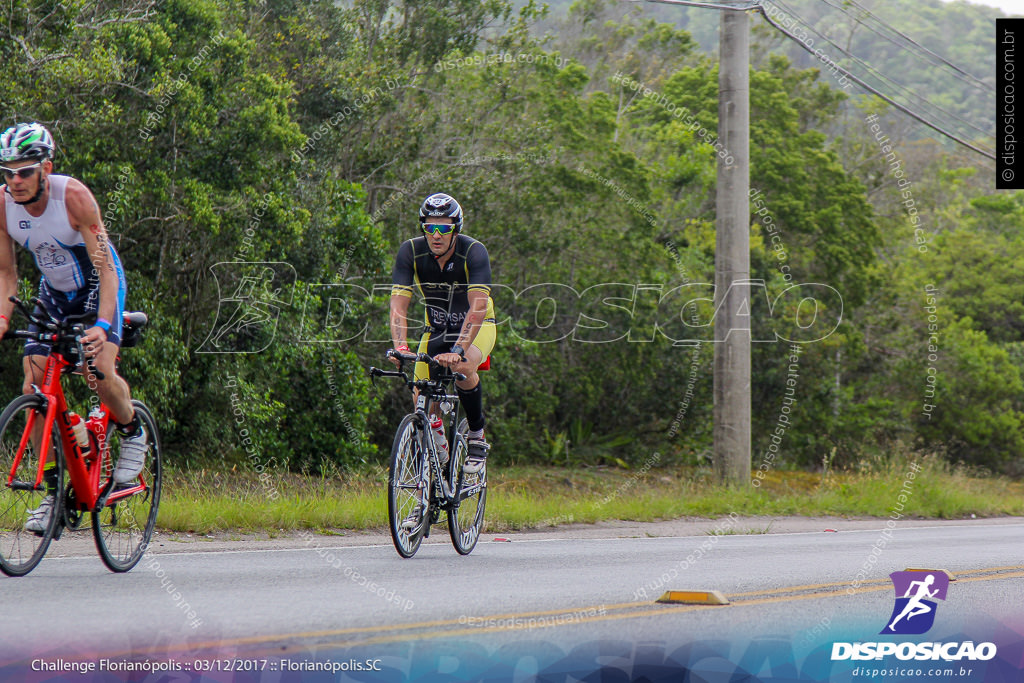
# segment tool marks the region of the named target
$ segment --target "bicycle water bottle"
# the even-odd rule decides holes
[[[440,459],[442,464],[446,463],[448,459],[448,448],[447,439],[445,435],[443,423],[440,417],[436,417],[436,421],[431,422],[431,426],[434,440],[439,452]]]
[[[69,421],[76,440],[84,457],[88,456],[90,452],[90,448],[88,432],[85,423],[77,413],[72,412],[69,416]]]

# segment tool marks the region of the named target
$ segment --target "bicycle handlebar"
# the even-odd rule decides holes
[[[450,371],[450,369],[442,365],[426,353],[406,354],[393,349],[389,349],[384,356],[391,358],[397,358],[400,362],[398,370],[384,370],[373,367],[369,368],[371,377],[385,376],[400,377],[409,383],[408,377],[402,368],[403,364],[407,362],[426,362],[430,367],[448,370],[453,378],[457,381],[462,381],[467,378],[463,373]]]
[[[35,315],[22,301],[14,296],[8,297],[29,321],[43,328],[45,331],[35,332],[24,330],[7,330],[0,339],[26,339],[46,344],[71,343],[75,345],[80,359],[86,359],[87,369],[99,380],[105,380],[105,374],[95,368],[93,359],[86,355],[81,340],[81,336],[85,331],[82,323],[74,318],[62,322],[55,319],[46,309],[37,297],[33,297],[30,302],[46,315],[46,320],[39,315]],[[79,319],[83,316],[75,316]]]

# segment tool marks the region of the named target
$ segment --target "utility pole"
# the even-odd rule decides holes
[[[749,486],[751,467],[751,336],[749,290],[749,21],[746,11],[722,11],[720,21],[719,140],[728,153],[726,160],[719,156],[717,166],[715,289],[713,449],[714,467],[717,481],[733,485]]]

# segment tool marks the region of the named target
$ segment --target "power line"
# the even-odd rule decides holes
[[[867,16],[872,18],[879,24],[897,34],[914,45],[921,50],[937,59],[942,63],[953,69],[956,73],[960,74],[968,80],[973,81],[972,85],[983,91],[987,92],[991,92],[991,86],[924,46],[918,43],[911,37],[903,33],[894,27],[887,24],[861,5],[855,0],[845,0],[862,11]],[[877,31],[873,31],[880,36],[888,40],[898,46],[896,42]],[[845,13],[849,14],[844,8],[836,8]],[[872,30],[870,27],[865,24],[865,27]]]
[[[710,9],[740,11],[745,11],[756,8],[761,0],[739,0],[734,4],[716,4],[705,2],[699,2],[687,0],[628,0],[631,2],[648,2],[681,6],[696,7]],[[722,0],[723,3],[729,0]]]
[[[810,22],[805,19],[779,0],[772,0],[774,4],[780,6],[789,14],[796,18],[812,32],[854,62],[865,68],[871,75],[876,77],[883,83],[887,82],[891,85],[917,100],[919,104],[938,111],[960,122],[987,137],[992,136],[992,132],[981,128],[974,123],[957,114],[929,101],[893,78],[888,76],[881,71],[840,46],[823,33],[810,26]],[[823,0],[829,5],[835,7],[829,0]]]
[[[913,52],[915,48],[924,54],[915,55],[934,66],[950,66],[953,70],[951,75],[970,87],[987,94],[993,93],[991,87],[959,67],[938,55],[869,12],[867,9],[858,5],[862,12],[858,17],[844,7],[833,3],[828,0],[822,0],[827,4],[841,12],[871,33],[901,50]],[[896,40],[885,31],[891,32],[904,39],[903,42]],[[867,19],[871,18],[883,30],[876,29]],[[853,0],[844,0],[845,3]]]
[[[837,70],[869,92],[877,96],[900,111],[942,135],[994,161],[995,157],[994,152],[981,148],[970,143],[955,134],[948,131],[876,89],[843,67],[833,62]],[[689,0],[630,0],[635,1],[644,1],[683,6],[689,6],[723,10],[746,11],[750,9],[757,9],[767,22],[783,34],[795,42],[810,54],[814,54],[813,50],[794,35],[771,19],[763,7],[763,0],[750,0],[746,2],[726,5],[703,2],[696,2]],[[851,58],[860,62],[870,71],[877,71],[841,48],[819,32],[814,32]],[[904,86],[888,79],[899,87],[922,99]],[[960,117],[934,105],[930,105],[956,118]],[[865,25],[870,30],[878,35],[882,34]],[[974,124],[964,121],[969,125],[980,131]],[[956,70],[962,72],[959,68],[949,63]],[[802,18],[790,11],[798,19]],[[913,44],[914,40],[908,38]],[[981,131],[987,135],[987,131]],[[940,56],[934,55],[941,60]]]
[[[896,29],[885,24],[878,18],[870,15],[876,22],[903,37],[913,45],[924,51],[929,55],[934,55],[938,60],[920,58],[934,66],[949,65],[953,70],[952,75],[969,87],[980,90],[989,98],[994,98],[994,91],[991,87],[919,44],[911,38],[903,34]],[[910,52],[910,46],[898,42],[874,28],[869,24],[861,21],[859,17],[854,17],[843,7],[833,4],[832,0],[822,0],[827,4],[854,19],[858,24],[879,37],[891,43],[899,49]],[[974,124],[955,113],[947,111],[914,94],[918,99],[972,127],[987,136],[992,136],[991,131],[981,129]],[[895,83],[896,81],[882,75],[888,80]],[[854,0],[845,0],[849,3]]]
[[[992,86],[929,49],[898,29],[886,23],[875,15],[852,0],[842,0],[842,4],[836,4],[836,0],[821,0],[826,4],[845,15],[868,31],[888,42],[900,50],[909,53],[913,53],[915,48],[925,55],[915,55],[920,59],[934,66],[949,66],[952,70],[951,75],[957,78],[967,85],[989,95],[993,94]],[[879,30],[871,25],[865,18],[870,18],[883,29],[893,32],[906,42],[901,42],[886,34],[884,30]],[[848,2],[856,6],[864,13],[860,16],[856,16],[843,5]]]
[[[871,86],[838,64],[834,64],[836,68],[853,81],[868,91],[879,97],[894,107],[944,136],[994,161],[996,158],[994,153],[980,148],[970,143],[929,121],[909,108],[897,102]],[[809,53],[814,54],[812,50],[797,37],[771,19],[762,6],[758,4],[757,8],[766,21],[782,33],[798,44]]]

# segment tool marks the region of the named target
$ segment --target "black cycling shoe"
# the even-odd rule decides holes
[[[483,470],[490,447],[488,443],[482,439],[476,439],[470,438],[467,443],[468,449],[467,457],[463,469],[464,473],[469,474],[477,474]]]

